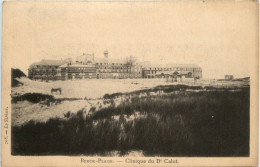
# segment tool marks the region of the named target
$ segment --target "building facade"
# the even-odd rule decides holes
[[[199,66],[191,64],[168,64],[164,66],[158,65],[151,65],[151,63],[141,63],[137,62],[135,57],[129,56],[126,60],[116,59],[110,59],[106,50],[103,58],[95,58],[94,54],[84,54],[78,57],[74,58],[69,58],[65,60],[43,60],[39,62],[32,64],[28,70],[28,75],[30,79],[35,80],[42,80],[46,81],[53,80],[64,80],[87,79],[114,79],[137,78],[165,78],[169,77],[178,78],[194,78],[198,79],[202,78],[202,70]]]
[[[100,79],[112,78],[116,79],[131,78],[142,78],[142,68],[141,66],[137,64],[133,64],[129,63],[126,61],[115,59],[108,59],[107,55],[107,52],[105,52],[105,58],[103,59],[96,59],[95,62],[97,73],[97,78]]]
[[[29,67],[28,72],[28,77],[33,80],[43,80],[47,81],[52,80],[57,80],[57,72],[58,68],[66,62],[61,60],[46,60],[44,59],[39,62],[34,63]]]
[[[199,66],[192,64],[168,64],[163,67],[161,66],[147,66],[142,68],[142,74],[143,78],[158,78],[173,77],[178,78],[176,77],[185,78],[192,78],[201,79],[202,77],[202,70]]]
[[[68,64],[61,65],[57,70],[57,79],[60,80],[67,80],[84,79],[89,79],[96,78],[96,69],[94,65],[92,64],[86,64],[76,63],[70,64],[72,63],[66,63]]]

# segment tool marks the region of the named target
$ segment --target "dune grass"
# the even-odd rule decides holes
[[[44,123],[38,123],[31,121],[24,125],[12,127],[12,155],[91,155],[96,154],[106,156],[108,152],[116,150],[123,155],[132,150],[142,150],[145,156],[199,156],[203,157],[208,156],[249,156],[249,88],[243,88],[239,91],[218,90],[195,92],[190,92],[178,89],[178,92],[173,94],[142,97],[134,96],[129,100],[124,101],[117,107],[113,106],[99,110],[92,115],[84,118],[81,110],[69,120],[51,119]],[[133,119],[127,120],[123,115],[130,116],[138,112],[147,117],[136,117]],[[117,115],[121,117],[117,120],[112,117]]]

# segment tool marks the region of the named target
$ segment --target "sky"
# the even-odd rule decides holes
[[[94,53],[96,57],[102,57],[105,50],[109,51],[109,57],[114,58],[123,58],[131,55],[136,57],[141,61],[150,61],[157,64],[164,63],[198,64],[202,69],[204,78],[222,78],[227,74],[231,74],[237,77],[246,77],[250,75],[250,62],[258,56],[258,5],[253,1],[186,1],[148,2],[7,2],[3,4],[3,63],[7,63],[13,68],[19,68],[27,74],[28,67],[34,62],[40,61],[42,59],[62,59],[79,56],[83,53]]]

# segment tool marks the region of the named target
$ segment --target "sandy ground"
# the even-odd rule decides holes
[[[64,115],[68,112],[75,113],[83,108],[85,114],[89,114],[90,107],[95,107],[97,112],[101,108],[108,107],[110,104],[104,104],[102,97],[107,93],[109,94],[119,92],[129,92],[137,90],[151,88],[160,85],[165,85],[182,84],[202,86],[218,86],[222,87],[229,86],[240,86],[246,84],[250,84],[243,82],[221,82],[214,80],[202,80],[195,83],[192,81],[179,82],[175,83],[168,82],[164,79],[131,79],[119,80],[117,79],[113,80],[109,79],[95,80],[97,79],[87,80],[61,81],[49,82],[32,81],[26,78],[17,79],[25,85],[13,88],[12,89],[12,96],[20,95],[27,93],[36,93],[51,94],[51,88],[56,88],[60,87],[62,90],[62,94],[54,93],[55,98],[87,98],[92,100],[63,101],[61,104],[52,104],[49,106],[40,103],[34,104],[27,101],[21,101],[12,104],[12,125],[20,125],[32,120],[44,122],[51,118],[57,118],[67,119]],[[121,100],[119,99],[114,99],[116,106],[120,104]]]
[[[126,92],[143,89],[153,87],[159,85],[166,84],[165,80],[159,79],[155,82],[151,82],[151,80],[136,79],[136,80],[132,79],[118,80],[105,79],[99,80],[94,79],[88,80],[75,80],[48,82],[32,81],[26,78],[17,79],[21,82],[25,84],[20,87],[13,88],[12,93],[16,92],[20,94],[34,92],[47,94],[51,94],[51,88],[62,88],[62,94],[56,93],[52,94],[57,98],[79,98],[83,97],[92,98],[98,98],[103,97],[107,93],[109,94],[117,92]]]
[[[62,94],[54,93],[55,98],[90,98],[94,99],[103,97],[107,93],[109,94],[119,92],[128,92],[142,89],[151,88],[160,85],[167,85],[182,84],[202,86],[207,86],[211,85],[220,86],[238,86],[244,83],[242,82],[230,82],[232,81],[225,82],[221,82],[214,80],[200,80],[195,83],[195,82],[191,80],[182,82],[166,82],[166,79],[109,79],[105,79],[99,80],[95,79],[77,80],[59,81],[49,82],[33,81],[26,78],[17,79],[24,84],[23,86],[12,88],[12,95],[17,94],[33,93],[34,92],[46,94],[51,94],[51,88],[62,88]]]
[[[62,101],[61,104],[56,104],[52,103],[48,106],[44,104],[36,103],[36,104],[26,101],[18,101],[17,103],[13,103],[12,106],[12,125],[21,125],[31,120],[34,120],[38,122],[46,122],[49,118],[54,118],[68,119],[64,116],[69,112],[72,114],[76,114],[79,110],[83,110],[83,112],[84,116],[85,116],[93,113],[89,110],[94,106],[95,110],[100,110],[101,108],[105,108],[111,105],[112,104],[104,104],[103,100],[99,100],[97,99],[95,100],[82,100],[66,101]]]
[[[79,101],[65,101],[61,104],[48,106],[44,105],[38,103],[34,104],[27,101],[22,101],[15,103],[17,104],[12,104],[12,125],[20,125],[31,120],[39,121],[40,122],[44,122],[51,118],[59,117],[60,118],[65,118],[64,115],[65,114],[70,111],[71,113],[75,113],[79,110],[88,106],[88,105],[89,104],[82,100],[77,100]]]

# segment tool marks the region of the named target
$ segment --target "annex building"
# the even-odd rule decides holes
[[[45,81],[54,80],[64,80],[87,79],[114,79],[137,78],[167,78],[171,77],[176,79],[179,78],[194,78],[198,79],[202,78],[202,70],[199,66],[192,64],[168,64],[163,66],[161,65],[155,65],[148,62],[137,62],[135,57],[130,56],[126,60],[118,59],[113,59],[109,58],[107,50],[104,53],[104,57],[102,58],[95,57],[94,54],[84,54],[75,58],[70,58],[63,60],[42,60],[31,65],[28,70],[28,77],[33,80],[41,80]]]

